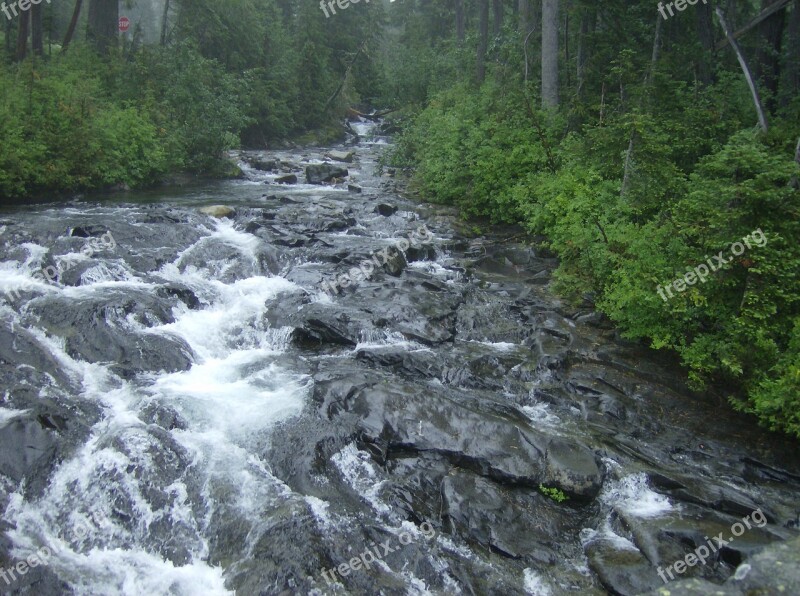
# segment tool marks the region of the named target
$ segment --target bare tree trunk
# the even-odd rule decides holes
[[[518,0],[519,29],[524,39],[529,32],[530,12],[530,5],[529,0]]]
[[[170,7],[170,0],[165,0],[165,2],[162,20],[161,27],[161,45],[166,47],[168,39],[168,18]]]
[[[715,61],[715,47],[712,6],[709,4],[698,3],[696,7],[696,18],[698,37],[701,43],[703,49],[703,53],[700,57],[698,63],[698,71],[699,78],[703,86],[708,86],[714,83],[715,79],[714,73],[712,65]]]
[[[503,0],[493,0],[493,36],[495,37],[499,36],[502,29],[503,20],[504,14]]]
[[[12,45],[13,35],[13,28],[11,20],[6,20],[5,35],[5,47],[7,56],[11,58],[14,49]]]
[[[738,44],[734,38],[732,31],[729,27],[725,19],[724,14],[718,6],[715,11],[721,26],[730,44],[734,50],[748,84],[750,88],[753,100],[758,117],[760,127],[765,134],[768,130],[768,126],[762,103],[754,80],[745,58]]]
[[[535,31],[536,30],[532,28],[525,38],[523,43],[524,55],[525,59],[524,80],[525,86],[527,89],[527,85],[529,76],[529,65],[528,46],[529,40]]]
[[[543,0],[542,5],[542,54],[541,58],[542,72],[542,103],[544,108],[557,108],[559,104],[559,78],[558,59],[559,47],[558,43],[559,9],[559,0]]]
[[[358,50],[352,58],[345,71],[340,84],[331,97],[327,101],[323,109],[325,113],[339,95],[343,89],[354,65],[361,54],[363,53],[367,46],[367,41],[364,40]]]
[[[455,0],[456,35],[457,40],[459,47],[463,46],[465,38],[465,23],[464,0]]]
[[[784,73],[786,93],[783,102],[786,106],[800,91],[800,0],[795,0],[791,13],[788,28],[786,59]]]
[[[766,104],[769,112],[774,112],[776,105],[776,100],[780,76],[781,60],[781,50],[785,21],[785,10],[779,10],[759,25],[760,43],[756,58],[755,76],[769,92]],[[778,0],[761,0],[762,12]]]
[[[43,36],[42,9],[41,3],[36,5],[32,5],[30,10],[31,14],[31,43],[32,51],[37,55],[42,56],[44,52]]]
[[[570,38],[570,18],[571,0],[566,0],[566,4],[564,12],[564,62],[566,66],[566,89],[569,91],[571,85],[570,72],[570,46],[569,42]]]
[[[476,77],[478,84],[483,83],[485,76],[485,60],[488,43],[489,0],[479,0],[479,40],[476,59],[477,65]]]
[[[29,29],[30,11],[23,11],[20,15],[19,19],[17,39],[16,50],[16,61],[23,61],[27,55],[27,44]]]
[[[576,74],[577,78],[577,95],[579,99],[581,98],[585,82],[586,65],[588,61],[589,47],[589,35],[594,32],[594,28],[596,21],[596,9],[592,8],[590,9],[584,9],[581,18],[578,49],[577,54]]]
[[[633,128],[629,140],[629,145],[625,157],[623,178],[620,195],[623,199],[628,192],[630,185],[633,167],[633,156],[636,143],[638,139],[636,128]],[[656,22],[650,67],[645,77],[644,82],[645,91],[649,87],[653,79],[659,57],[661,44],[661,35],[663,18],[660,15],[656,17]],[[645,96],[650,98],[650,93],[646,91]]]
[[[119,8],[118,0],[90,0],[88,18],[87,38],[101,54],[107,54],[110,47],[116,44],[118,36]]]
[[[83,0],[76,0],[71,20],[62,45],[62,53],[66,52],[73,38],[78,22],[80,14],[82,8]]]

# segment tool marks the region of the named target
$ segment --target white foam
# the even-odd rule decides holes
[[[628,539],[615,533],[611,527],[610,520],[606,518],[601,529],[597,530],[590,528],[585,528],[581,530],[580,535],[581,542],[584,547],[594,542],[600,541],[604,541],[610,544],[613,548],[617,550],[638,551],[639,549]]]
[[[382,514],[389,514],[392,509],[377,496],[386,481],[377,481],[377,475],[372,461],[368,453],[358,450],[355,443],[350,443],[330,459],[336,465],[346,482],[360,495],[361,495],[376,512]]]
[[[0,408],[0,426],[2,426],[14,419],[27,415],[31,410],[17,410],[4,408]]]
[[[522,410],[530,420],[534,427],[539,428],[543,427],[552,428],[556,428],[562,425],[561,419],[550,411],[550,405],[544,402],[538,402],[530,406],[522,406]]]
[[[229,222],[221,222],[156,274],[189,288],[197,295],[202,307],[192,310],[181,304],[174,309],[175,322],[148,329],[132,316],[113,321],[123,332],[159,334],[178,338],[188,345],[193,359],[190,369],[169,374],[140,375],[133,383],[120,379],[104,364],[75,360],[64,351],[65,340],[32,327],[31,334],[81,389],[76,398],[100,404],[104,415],[91,431],[90,439],[54,471],[48,488],[37,501],[26,501],[20,493],[12,493],[4,516],[15,528],[9,532],[15,555],[24,557],[45,546],[54,551],[47,564],[79,594],[226,594],[222,569],[207,564],[209,548],[204,534],[223,494],[226,508],[238,508],[243,520],[252,520],[254,528],[291,493],[259,457],[273,428],[301,411],[309,389],[307,377],[282,370],[274,359],[287,347],[291,329],[270,329],[265,320],[268,299],[282,292],[299,291],[298,286],[282,278],[254,275],[227,284],[219,280],[214,265],[182,267],[188,256],[208,242],[221,242],[238,250],[246,276],[248,264],[256,272],[261,241],[251,235],[236,231]],[[154,402],[169,406],[186,422],[186,429],[171,431],[172,438],[185,449],[193,474],[201,474],[202,496],[198,503],[185,478],[175,478],[166,486],[149,485],[163,463],[157,454],[171,455],[163,449],[162,437],[141,421],[140,409]],[[129,278],[114,262],[100,262],[83,275],[89,286],[50,289],[77,301],[98,291],[152,290],[158,285]],[[189,557],[186,565],[174,565],[158,550],[164,546],[152,536],[155,525],[168,528]],[[16,276],[26,282],[46,251],[30,246],[27,264],[2,264],[0,281]],[[16,410],[0,409],[0,424],[22,414]],[[76,530],[98,516],[103,520],[78,537]],[[117,506],[130,513],[123,521],[113,516]],[[317,515],[324,515],[322,501],[310,504]],[[251,531],[247,541],[259,539],[260,531]],[[2,312],[13,318],[18,316],[3,305]],[[243,544],[240,556],[246,556],[248,545]]]
[[[533,596],[551,596],[552,590],[543,578],[537,572],[530,568],[525,568],[523,573],[524,589],[526,594]]]
[[[357,351],[361,349],[378,348],[391,346],[405,348],[411,351],[429,350],[424,346],[416,342],[406,339],[402,333],[398,332],[391,332],[383,330],[362,330],[360,333],[360,340],[352,351]]]
[[[315,518],[323,529],[327,529],[332,527],[333,523],[328,510],[330,506],[328,502],[313,496],[307,495],[303,497],[308,504]]]
[[[674,509],[667,497],[652,490],[649,486],[646,474],[642,472],[626,476],[620,480],[607,481],[599,497],[600,501],[619,509],[632,516],[644,518],[652,518],[662,516]]]

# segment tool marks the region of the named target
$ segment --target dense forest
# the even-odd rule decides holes
[[[626,337],[679,353],[693,387],[754,415],[767,427],[800,436],[800,82],[800,0],[653,1],[513,0],[407,0],[348,4],[293,0],[169,0],[147,4],[109,0],[41,2],[22,10],[24,0],[4,15],[4,59],[0,65],[0,198],[17,199],[90,190],[149,186],[179,172],[216,176],[236,175],[226,151],[237,147],[273,147],[287,141],[323,143],[340,135],[348,109],[391,111],[400,131],[397,149],[384,157],[386,165],[405,170],[423,199],[457,205],[466,218],[521,225],[543,248],[558,256],[557,291],[606,313]],[[137,14],[121,35],[118,19]]]
[[[556,277],[561,292],[596,306],[616,323],[625,336],[680,353],[693,387],[758,416],[765,425],[800,436],[800,191],[800,2],[675,2],[676,10],[659,10],[655,2],[520,2],[513,7],[504,1],[429,5],[430,15],[406,26],[417,56],[409,61],[423,71],[407,77],[423,82],[414,96],[402,99],[426,104],[405,132],[394,162],[415,168],[414,180],[425,195],[460,206],[464,214],[523,224],[532,234],[540,235],[562,261]]]

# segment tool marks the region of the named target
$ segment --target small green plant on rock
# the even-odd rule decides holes
[[[546,487],[540,483],[539,490],[541,493],[557,503],[561,503],[568,500],[568,496],[561,490],[557,488],[553,487],[553,488]]]

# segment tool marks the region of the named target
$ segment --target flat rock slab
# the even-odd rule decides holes
[[[214,205],[201,208],[200,213],[213,217],[220,218],[228,218],[233,217],[236,213],[234,209],[226,206],[220,205]]]
[[[332,150],[327,153],[326,156],[335,161],[347,163],[352,163],[355,156],[355,153],[352,151],[344,151]]]
[[[356,390],[349,401],[349,411],[359,416],[361,436],[379,458],[385,459],[391,451],[437,452],[454,464],[501,483],[539,488],[540,484],[558,488],[571,497],[589,500],[598,494],[602,483],[602,476],[594,453],[582,444],[560,438],[549,438],[530,427],[526,418],[516,409],[504,404],[473,400],[434,386],[424,390],[408,385],[393,386],[375,385]]]

